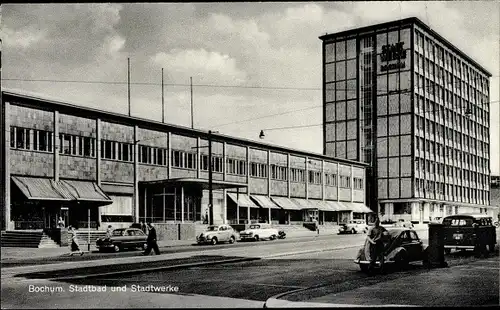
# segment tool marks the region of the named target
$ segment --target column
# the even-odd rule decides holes
[[[350,165],[350,185],[349,183],[350,188],[350,192],[351,202],[353,202],[353,182],[354,184],[353,179],[353,167],[354,166]]]
[[[168,155],[168,163],[167,168],[168,166],[167,174],[167,178],[171,178],[172,174],[172,164],[171,166],[172,158],[172,154],[171,148],[172,150],[171,143],[171,133],[169,130],[168,135],[168,139],[167,143],[168,151],[167,149]]]
[[[146,224],[147,220],[146,221],[147,217],[147,189],[148,188],[144,187],[144,224]]]
[[[305,160],[305,199],[308,199],[308,176],[309,178],[308,171],[308,158],[306,155]]]
[[[271,207],[269,207],[268,210],[268,220],[269,218],[268,223],[271,224],[272,218]]]
[[[185,208],[184,195],[184,188],[185,187],[181,186],[181,223],[184,223],[184,212]]]
[[[134,143],[134,187],[133,202],[134,222],[137,222],[139,217],[139,202],[138,175],[139,171],[138,160],[138,143],[135,141],[138,141],[138,125],[134,126],[134,137],[133,135]]]
[[[227,163],[226,154],[226,142],[223,142],[223,151],[222,149],[223,157],[222,163],[223,175],[223,180],[226,181],[227,175],[227,169],[226,167]]]
[[[239,224],[240,222],[239,206],[238,200],[239,196],[239,188],[237,188],[237,196],[236,211],[236,215],[237,219],[236,217],[237,223],[235,224]]]
[[[250,211],[250,207],[248,205],[247,210],[247,218],[249,225],[251,222]]]
[[[271,181],[270,160],[270,150],[268,150],[267,153],[267,162],[268,180],[268,194],[270,197],[271,193]]]
[[[326,183],[325,176],[325,162],[323,159],[321,162],[321,173],[322,191],[322,195],[321,195],[323,202],[325,199],[325,181]]]
[[[3,131],[5,144],[4,145],[4,152],[5,156],[2,160],[1,167],[3,168],[4,172],[3,186],[0,190],[4,191],[3,194],[3,199],[2,203],[4,204],[3,213],[4,211],[4,230],[11,230],[15,229],[14,222],[11,221],[11,190],[10,183],[11,185],[10,174],[10,130],[11,132],[10,123],[10,103],[6,101],[0,109],[2,109],[2,116],[5,128],[2,128]]]
[[[290,171],[291,173],[290,164],[290,155],[291,154],[287,153],[287,196],[290,197],[291,193],[291,178]]]
[[[58,111],[54,111],[54,120],[53,118],[54,126],[54,163],[53,169],[54,173],[54,178],[55,182],[59,182],[59,154],[60,150],[59,129],[59,113]]]
[[[201,165],[200,154],[201,139],[199,136],[197,139],[196,156],[196,166],[197,164],[196,177],[199,178],[200,178]]]
[[[101,148],[100,144],[101,136],[101,131],[100,126],[101,122],[100,118],[96,118],[96,139],[95,141],[96,145],[94,149],[96,153],[96,181],[98,186],[101,186],[101,159],[100,152]],[[101,225],[101,211],[102,213],[101,207],[97,207],[97,218],[98,216],[97,223],[98,227],[102,226]]]

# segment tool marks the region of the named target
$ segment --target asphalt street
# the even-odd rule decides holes
[[[24,275],[19,282],[2,282],[2,308],[58,308],[175,307],[262,307],[267,299],[282,293],[295,292],[286,296],[288,300],[308,300],[317,301],[326,296],[344,294],[380,283],[386,283],[419,274],[426,275],[429,271],[419,262],[413,263],[405,270],[389,270],[386,275],[369,276],[361,272],[353,260],[366,235],[361,234],[325,236],[292,240],[267,241],[217,246],[196,246],[179,249],[176,255],[182,254],[189,258],[174,258],[175,252],[164,254],[166,260],[170,254],[174,263],[195,261],[195,266],[171,269],[161,268],[168,262],[158,261],[118,264],[114,267],[105,264],[93,267],[50,272],[50,270],[36,276]],[[486,260],[498,263],[498,251],[488,259],[477,259],[472,254],[455,252],[445,257],[451,270]],[[475,266],[473,281],[478,281],[477,287],[489,285],[485,277],[480,277],[481,272],[492,272]],[[247,261],[211,265],[210,260],[217,260],[223,258],[243,258]],[[71,279],[67,276],[105,273],[116,269],[116,274],[103,274],[88,278]],[[493,297],[498,300],[498,296],[485,295],[484,299],[478,298],[474,301],[479,304],[490,304]],[[148,271],[131,273],[126,271],[150,267]],[[427,243],[426,231],[418,235]],[[386,298],[381,304],[395,303]],[[443,289],[438,286],[428,285],[436,289]],[[352,295],[344,300],[356,299]],[[121,253],[126,256],[133,253]],[[440,301],[446,305],[446,300]]]

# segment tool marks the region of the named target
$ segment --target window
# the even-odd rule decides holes
[[[363,189],[363,179],[359,178],[353,178],[354,185],[354,189],[358,189],[361,190]]]
[[[223,158],[218,156],[212,156],[212,171],[215,172],[221,173],[223,172],[222,168],[223,164],[222,159],[223,161]],[[201,154],[201,165],[200,169],[206,171],[210,170],[209,169],[208,162],[208,155],[203,154],[202,156]]]
[[[325,173],[325,181],[326,185],[335,186],[337,186],[337,175],[335,174],[331,174]]]
[[[352,187],[350,185],[350,177],[346,176],[340,175],[340,187],[344,188],[348,188]]]
[[[32,130],[34,131],[33,140],[33,150],[48,152],[52,152],[52,132],[45,131],[39,130]]]
[[[192,169],[196,169],[196,153],[189,153],[177,150],[172,150],[172,167],[181,168]],[[222,169],[222,167],[219,168]],[[213,171],[215,170],[214,168]]]
[[[290,175],[291,173],[290,180],[293,182],[297,182],[301,183],[305,182],[305,176],[304,178],[305,172],[305,170],[297,168],[290,168]]]
[[[246,175],[246,161],[241,160],[237,159],[227,158],[226,163],[226,172],[230,174],[245,175]]]
[[[321,172],[319,171],[309,170],[308,173],[308,179],[309,183],[314,184],[321,184]]]
[[[118,149],[118,155],[117,160],[124,161],[133,161],[133,145],[128,143],[117,143]]]
[[[265,164],[253,162],[251,162],[250,165],[250,176],[255,177],[263,178],[267,178],[268,176],[268,172],[267,165]]]
[[[288,180],[287,175],[287,167],[275,165],[273,163],[271,166],[271,178],[277,180],[281,180],[285,181]]]
[[[87,137],[80,137],[79,142],[79,155],[86,157],[95,157],[95,138]]]

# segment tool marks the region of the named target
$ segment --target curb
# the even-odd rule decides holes
[[[343,247],[338,246],[338,247],[323,249],[318,250],[318,249],[303,251],[299,251],[283,253],[279,253],[265,256],[260,257],[263,259],[271,258],[275,257],[286,256],[301,254],[314,253],[325,252],[338,250],[352,248],[359,247],[363,245],[364,244],[358,244],[360,245],[341,246]]]
[[[214,261],[206,261],[184,264],[173,265],[161,267],[147,268],[129,270],[125,270],[110,272],[99,273],[77,276],[57,277],[51,278],[47,278],[47,280],[54,281],[74,280],[95,278],[104,276],[123,275],[136,274],[138,273],[153,272],[162,270],[179,269],[202,266],[223,264],[228,263],[242,262],[247,261],[259,260],[262,258],[248,257],[243,258],[239,258],[229,259]]]
[[[295,302],[277,299],[277,298],[272,297],[266,300],[264,304],[264,308],[316,308],[314,307],[323,308],[352,308],[365,307],[369,308],[392,307],[419,307],[414,305],[399,305],[395,304],[381,305],[373,305],[351,304],[342,304],[328,303],[306,302]]]

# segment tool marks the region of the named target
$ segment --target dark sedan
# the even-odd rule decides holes
[[[384,254],[384,262],[387,264],[395,264],[401,267],[405,267],[409,262],[416,261],[422,261],[425,266],[428,262],[427,251],[427,246],[423,244],[414,230],[407,228],[401,228],[388,228],[386,238]],[[364,246],[360,249],[354,263],[359,264],[362,271],[367,271],[369,266],[370,258],[369,243],[367,239]],[[376,266],[380,265],[380,263],[377,259]]]
[[[147,236],[142,230],[135,228],[121,228],[113,230],[111,238],[99,238],[96,242],[96,247],[101,251],[108,249],[116,252],[120,251],[124,249],[129,249],[134,248],[145,249],[147,245]]]

